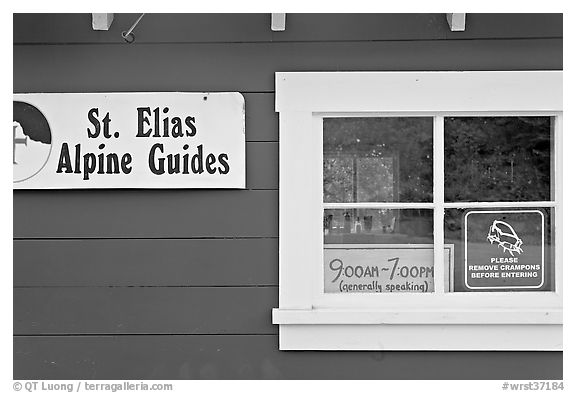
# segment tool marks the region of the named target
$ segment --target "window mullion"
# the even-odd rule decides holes
[[[553,211],[554,217],[554,226],[552,229],[552,233],[554,244],[553,246],[555,250],[553,259],[555,268],[555,292],[562,295],[563,289],[563,247],[561,234],[563,229],[562,180],[563,173],[562,168],[562,159],[563,119],[561,113],[555,117],[553,122],[554,160],[553,167],[554,169],[552,185],[553,199],[556,205]]]
[[[554,207],[558,204],[554,201],[523,201],[519,202],[509,201],[507,202],[450,202],[444,203],[444,207],[449,209],[452,208],[464,209],[469,208],[521,208],[546,207]]]
[[[323,203],[323,208],[326,209],[430,209],[434,207],[433,203],[394,202],[343,202],[341,203]]]
[[[444,268],[445,264],[444,251],[444,116],[435,116],[433,126],[433,193],[434,215],[434,288],[435,294],[440,295],[444,294],[445,290],[444,280],[447,273]]]

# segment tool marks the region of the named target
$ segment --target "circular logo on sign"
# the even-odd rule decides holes
[[[31,178],[41,171],[46,164],[50,155],[52,144],[52,137],[49,125],[45,117],[37,108],[30,104],[14,100],[13,105],[13,182],[21,182]]]

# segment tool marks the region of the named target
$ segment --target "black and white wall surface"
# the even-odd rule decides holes
[[[487,71],[562,70],[562,14],[467,14],[465,31],[451,32],[444,14],[288,14],[285,31],[271,31],[269,14],[147,14],[137,26],[134,43],[127,45],[121,35],[140,14],[116,14],[109,31],[93,31],[90,14],[14,14],[14,93],[215,92],[241,92],[245,101],[245,189],[42,189],[14,191],[14,379],[562,379],[562,351],[279,351],[278,327],[272,324],[271,309],[278,307],[279,276],[279,120],[275,108],[275,73],[295,71]]]

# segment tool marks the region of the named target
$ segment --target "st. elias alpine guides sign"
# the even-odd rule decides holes
[[[15,94],[13,100],[13,188],[18,189],[61,188],[245,188],[245,113],[243,96],[239,93],[57,93],[51,94]]]

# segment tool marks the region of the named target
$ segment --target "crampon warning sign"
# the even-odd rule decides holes
[[[465,216],[465,244],[464,248],[465,264],[465,284],[468,289],[501,289],[540,288],[544,283],[544,276],[548,273],[544,271],[544,214],[538,210],[503,210],[501,211],[469,211]]]

